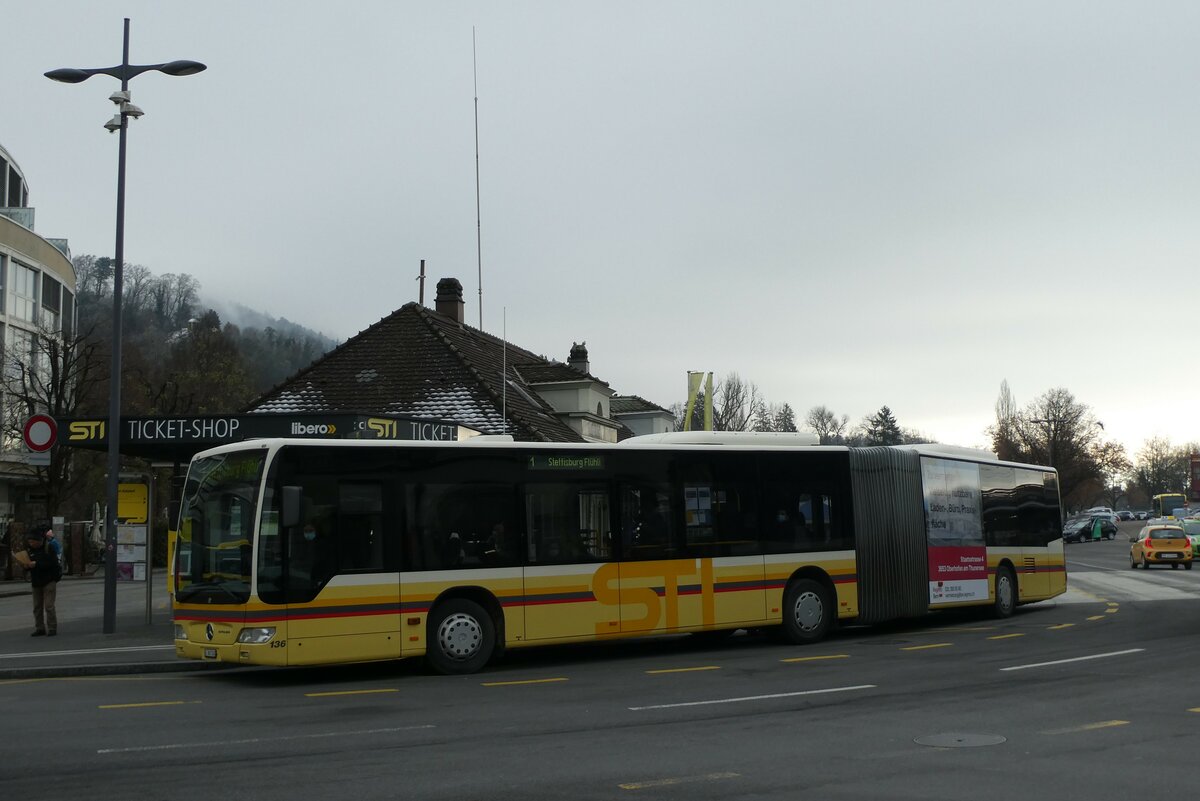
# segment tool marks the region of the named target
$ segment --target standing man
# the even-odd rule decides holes
[[[36,524],[29,531],[27,537],[27,554],[32,563],[31,580],[35,629],[30,636],[55,636],[57,632],[56,603],[57,582],[61,579],[62,573],[60,562],[52,548],[48,546],[46,537],[49,525]]]

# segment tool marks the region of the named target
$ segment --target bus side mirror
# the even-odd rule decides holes
[[[301,520],[302,500],[302,488],[298,486],[284,486],[282,489],[281,528],[285,530],[292,528],[300,524]]]

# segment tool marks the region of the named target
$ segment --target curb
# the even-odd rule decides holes
[[[168,662],[46,666],[0,669],[0,681],[42,678],[64,678],[86,676],[100,676],[194,672],[202,673],[235,669],[244,669],[248,666],[230,664],[208,663],[189,661],[172,661]]]

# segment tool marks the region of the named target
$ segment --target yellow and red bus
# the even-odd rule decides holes
[[[1005,617],[1018,605],[1060,595],[1066,587],[1057,473],[1050,468],[1001,462],[981,452],[935,446],[856,448],[784,444],[805,441],[781,436],[695,432],[632,438],[616,445],[517,443],[506,437],[481,437],[457,443],[283,440],[249,441],[201,452],[190,463],[179,516],[181,535],[173,566],[175,645],[179,657],[255,665],[305,665],[423,657],[440,673],[477,672],[509,648],[674,633],[771,629],[792,643],[818,642],[839,622],[875,623],[952,607],[986,605]]]
[[[1175,519],[1177,510],[1183,510],[1180,516],[1186,516],[1189,505],[1187,498],[1183,493],[1174,492],[1154,495],[1151,501],[1151,518]]]

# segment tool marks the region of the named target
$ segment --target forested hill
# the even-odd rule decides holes
[[[187,274],[156,274],[142,265],[126,265],[123,278],[123,405],[126,414],[199,415],[240,411],[246,404],[335,347],[336,341],[300,324],[218,299],[200,300],[200,281]],[[107,258],[84,254],[73,259],[77,275],[79,317],[78,344],[89,344],[97,359],[109,359],[111,335],[113,261]],[[80,413],[103,413],[108,383],[102,382],[80,399]],[[107,361],[96,366],[107,375]]]

